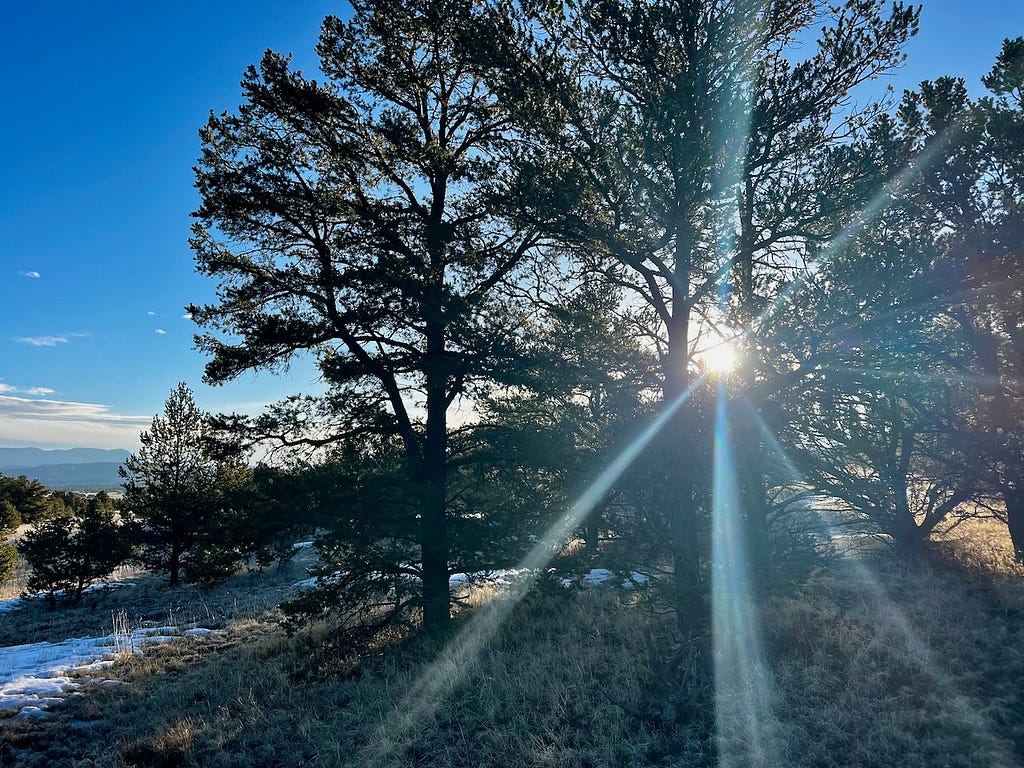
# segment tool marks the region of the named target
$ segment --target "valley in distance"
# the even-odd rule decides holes
[[[59,490],[71,490],[87,493],[121,490],[121,480],[118,474],[118,467],[130,455],[129,451],[121,449],[76,448],[66,449],[42,449],[33,447],[13,448],[0,447],[0,474],[12,477],[24,476],[38,481],[49,488]]]

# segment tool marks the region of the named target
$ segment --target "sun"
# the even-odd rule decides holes
[[[708,372],[719,375],[731,373],[736,369],[739,359],[737,348],[730,342],[724,340],[704,350],[696,355],[698,362],[705,367]]]

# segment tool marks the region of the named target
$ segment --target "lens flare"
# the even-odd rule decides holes
[[[733,372],[739,364],[739,355],[735,346],[730,341],[723,341],[694,355],[695,360],[710,373],[721,376]]]
[[[779,749],[774,744],[773,734],[778,732],[771,701],[772,677],[763,657],[759,617],[750,586],[749,560],[746,550],[737,473],[729,434],[728,399],[724,382],[719,382],[716,411],[714,453],[712,523],[712,634],[713,638],[717,737],[719,744],[719,763],[723,766],[769,766],[778,764]]]

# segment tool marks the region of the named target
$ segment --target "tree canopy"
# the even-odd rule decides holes
[[[953,512],[1000,495],[1012,530],[1022,531],[1019,390],[1021,142],[1020,43],[1008,40],[986,84],[993,96],[972,102],[961,80],[941,78],[895,99],[859,100],[862,85],[901,64],[921,9],[899,2],[605,0],[563,5],[382,0],[355,3],[350,19],[326,18],[317,50],[324,79],[313,81],[273,51],[245,73],[239,109],[210,116],[195,177],[201,199],[192,241],[198,270],[218,282],[217,300],[191,308],[212,384],[309,355],[318,365],[326,393],[298,393],[257,416],[220,419],[245,442],[274,441],[324,463],[304,506],[323,526],[324,575],[359,600],[371,591],[405,610],[419,607],[428,630],[445,627],[450,615],[449,577],[454,569],[495,560],[482,550],[519,537],[518,523],[542,524],[540,496],[564,501],[660,412],[672,415],[647,458],[621,483],[621,506],[669,545],[680,625],[698,636],[710,627],[715,495],[721,491],[720,449],[735,466],[735,518],[755,586],[771,582],[791,531],[783,489],[837,499],[856,520],[912,549]],[[718,344],[739,349],[739,370],[719,373],[717,394],[705,352]]]

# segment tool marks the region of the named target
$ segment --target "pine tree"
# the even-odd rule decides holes
[[[197,552],[198,544],[216,516],[217,507],[216,494],[217,463],[210,456],[207,417],[195,404],[191,390],[183,382],[178,384],[165,404],[163,415],[154,416],[151,427],[140,435],[141,448],[126,460],[120,469],[125,489],[124,508],[133,520],[134,538],[140,548],[139,559],[148,569],[168,573],[170,586],[176,586]]]
[[[104,498],[92,498],[84,511],[51,517],[36,524],[24,537],[18,548],[33,570],[28,582],[28,590],[47,592],[51,605],[55,605],[57,592],[61,590],[70,602],[79,603],[86,587],[108,575],[126,560],[130,553],[131,546],[126,533],[115,519],[113,506]]]
[[[499,363],[515,353],[516,319],[496,300],[495,289],[522,261],[536,240],[493,214],[491,189],[506,183],[507,159],[514,137],[506,110],[490,89],[475,53],[482,36],[479,8],[466,0],[356,1],[350,21],[326,18],[318,50],[326,80],[314,82],[293,71],[286,57],[268,51],[258,68],[249,68],[243,82],[245,101],[236,114],[212,116],[204,131],[197,183],[202,199],[193,241],[199,272],[219,280],[219,301],[189,310],[206,331],[198,343],[212,358],[205,371],[209,381],[226,381],[247,370],[280,367],[301,352],[314,355],[330,391],[324,399],[293,399],[270,411],[254,425],[257,431],[293,445],[328,446],[377,437],[397,444],[410,497],[419,505],[414,521],[424,624],[429,630],[446,626],[450,614],[451,511],[446,500],[451,452],[448,407],[500,375]]]
[[[809,0],[758,2],[650,0],[607,0],[553,6],[536,20],[532,49],[524,56],[510,49],[508,98],[515,100],[539,149],[529,158],[528,186],[511,200],[521,216],[587,256],[595,271],[622,288],[648,312],[648,336],[659,354],[664,407],[677,405],[699,376],[694,341],[719,324],[733,324],[753,347],[757,330],[751,323],[813,247],[839,230],[874,187],[851,149],[862,125],[878,108],[854,114],[845,111],[852,88],[903,61],[900,48],[916,29],[918,9],[879,0],[833,4]],[[693,452],[707,418],[701,398],[691,398],[664,432],[663,454],[671,465],[663,482],[672,489],[664,514],[670,524],[678,594],[677,613],[685,631],[703,632],[709,625],[709,486],[700,475],[702,457]],[[759,438],[750,427],[743,447],[745,521],[760,552],[764,547],[766,521],[759,505]],[[806,58],[795,42],[821,21],[820,37]],[[758,355],[751,349],[745,385],[753,384]]]

